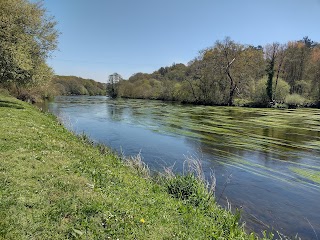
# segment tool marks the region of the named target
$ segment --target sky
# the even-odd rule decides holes
[[[164,66],[169,66],[175,63],[187,63],[198,55],[200,50],[214,45],[215,41],[222,40],[228,36],[233,40],[242,44],[263,45],[274,42],[286,43],[291,40],[299,40],[307,35],[312,41],[320,42],[320,0],[90,0],[44,0],[44,5],[49,15],[53,15],[58,23],[56,28],[61,32],[58,49],[48,61],[48,63],[58,75],[72,75],[96,80],[102,82],[107,82],[108,76],[116,71],[126,79],[135,73],[142,72],[150,73]]]

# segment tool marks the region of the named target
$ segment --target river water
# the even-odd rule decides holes
[[[297,235],[303,239],[317,239],[320,234],[320,110],[315,109],[282,110],[224,107],[197,106],[146,100],[131,100],[127,99],[113,100],[103,96],[64,96],[56,97],[55,101],[49,104],[49,111],[59,117],[66,127],[78,133],[84,133],[90,136],[94,141],[106,144],[118,152],[122,151],[126,155],[137,155],[140,151],[143,159],[151,169],[161,171],[165,167],[172,166],[175,172],[182,172],[185,160],[189,157],[197,158],[201,160],[204,171],[208,176],[213,171],[217,181],[215,197],[223,207],[229,202],[233,210],[239,208],[242,212],[242,221],[246,223],[246,228],[250,231],[261,232],[262,230],[277,231],[291,237]]]

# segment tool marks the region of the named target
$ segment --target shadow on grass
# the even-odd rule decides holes
[[[4,107],[18,109],[24,109],[24,108],[21,104],[10,101],[2,100],[0,100],[0,107]]]

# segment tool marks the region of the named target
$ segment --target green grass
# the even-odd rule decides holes
[[[238,224],[239,216],[221,208],[212,201],[206,203],[206,208],[173,197],[167,193],[165,186],[154,182],[151,178],[142,177],[134,168],[130,167],[119,158],[102,146],[95,147],[85,138],[78,137],[68,131],[51,115],[42,113],[30,105],[8,97],[0,96],[0,239],[181,239],[255,239],[255,236],[246,234],[242,226]]]

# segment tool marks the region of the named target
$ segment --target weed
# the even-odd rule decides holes
[[[140,152],[135,156],[125,157],[124,159],[125,165],[126,165],[131,168],[135,170],[139,175],[145,178],[150,178],[150,170],[147,164],[143,162],[141,155],[141,152]]]
[[[206,180],[202,167],[201,161],[197,158],[191,157],[187,157],[184,166],[184,173],[181,175],[172,173],[172,168],[166,168],[162,183],[165,187],[166,191],[172,196],[196,207],[200,206],[206,208],[210,202],[214,202],[214,194],[216,181],[214,176],[212,173],[210,182]]]

